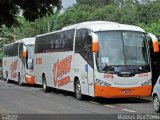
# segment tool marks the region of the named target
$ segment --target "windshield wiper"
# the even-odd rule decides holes
[[[106,65],[102,70],[103,71],[107,72],[107,71],[110,71],[110,70],[114,71],[114,68],[117,67],[115,65]],[[112,70],[113,69],[113,70]]]
[[[126,66],[127,70],[131,70],[139,72],[148,72],[148,70],[143,68],[144,67],[131,68]]]

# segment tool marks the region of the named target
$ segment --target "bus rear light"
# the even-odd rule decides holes
[[[140,85],[144,86],[147,85],[151,85],[151,80],[149,80],[144,82]]]
[[[98,79],[96,79],[96,84],[100,86],[111,86],[111,84]]]

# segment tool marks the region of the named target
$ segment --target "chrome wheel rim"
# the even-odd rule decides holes
[[[158,97],[154,97],[154,110],[157,111],[158,111],[159,107],[159,101]]]
[[[19,85],[22,85],[21,78],[19,76],[18,81]]]
[[[81,87],[79,83],[77,83],[76,88],[76,94],[77,98],[80,98],[81,92]]]
[[[46,81],[44,79],[43,86],[44,91],[46,88]]]

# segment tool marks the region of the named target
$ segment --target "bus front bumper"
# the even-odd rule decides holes
[[[110,98],[130,98],[145,97],[151,95],[152,87],[151,85],[142,86],[129,88],[120,88],[116,87],[104,86],[99,86],[95,84],[95,97],[99,97]]]

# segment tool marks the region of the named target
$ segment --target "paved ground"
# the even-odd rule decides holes
[[[88,97],[87,98],[87,99],[83,101],[79,101],[74,98],[72,93],[57,90],[53,90],[49,93],[45,93],[43,92],[41,87],[39,86],[34,87],[32,86],[19,86],[15,83],[9,83],[9,84],[4,81],[0,80],[0,113],[6,113],[27,114],[95,114],[93,115],[100,114],[122,114],[120,113],[127,114],[142,114],[140,113],[149,114],[155,114],[152,105],[151,97],[149,97],[141,99],[106,99],[96,99]]]

